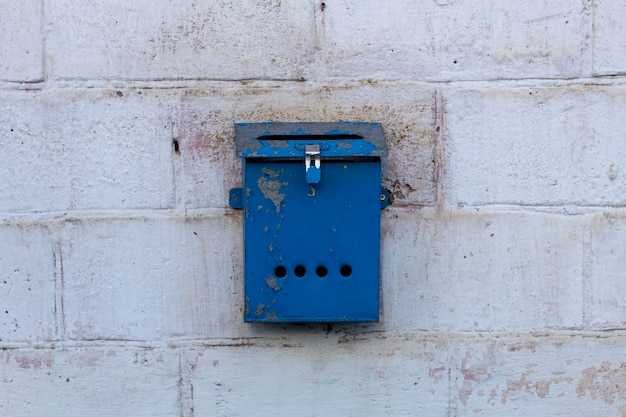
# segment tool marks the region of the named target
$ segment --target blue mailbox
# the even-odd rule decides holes
[[[231,189],[229,198],[230,206],[243,211],[245,311],[245,322],[306,322],[379,321],[380,246],[380,210],[388,205],[388,192],[381,187],[381,158],[388,153],[381,125],[377,123],[271,123],[235,123],[236,148],[238,155],[243,158],[243,188]]]

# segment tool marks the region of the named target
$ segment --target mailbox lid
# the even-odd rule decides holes
[[[260,123],[235,123],[236,151],[241,158],[300,158],[304,153],[305,145],[314,144],[320,145],[321,155],[324,158],[350,159],[364,157],[380,157],[389,155],[381,124],[368,122],[322,122],[318,123],[304,122],[264,122]]]

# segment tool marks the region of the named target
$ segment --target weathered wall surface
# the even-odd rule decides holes
[[[0,416],[431,416],[626,415],[626,52],[625,5],[609,0],[446,1],[292,0],[81,2],[61,0],[0,1]],[[234,153],[233,121],[375,121],[383,123],[390,149],[382,180],[395,199],[382,216],[382,302],[380,323],[352,325],[249,325],[243,323],[241,213],[228,208],[228,189],[240,185],[240,163]]]

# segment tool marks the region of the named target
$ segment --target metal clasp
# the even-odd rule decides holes
[[[320,182],[321,176],[321,165],[320,150],[320,146],[311,144],[312,145],[305,145],[305,171],[307,182],[310,184],[315,184]],[[313,165],[311,165],[311,159],[313,156]]]

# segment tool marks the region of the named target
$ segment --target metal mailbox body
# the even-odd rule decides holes
[[[245,322],[312,322],[379,321],[380,246],[380,210],[387,204],[387,194],[381,187],[381,156],[387,156],[387,148],[380,123],[239,123],[235,125],[237,153],[243,158],[243,189],[231,189],[230,206],[243,209],[245,313]]]

